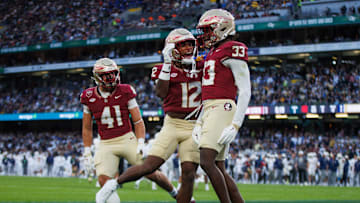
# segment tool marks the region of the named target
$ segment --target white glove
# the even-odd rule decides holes
[[[105,203],[106,201],[110,196],[117,188],[118,184],[116,179],[112,179],[107,181],[106,182],[102,188],[96,193],[96,203]]]
[[[140,153],[144,156],[145,153],[144,152],[145,145],[144,144],[144,138],[139,138],[138,141],[137,150],[137,154],[141,154]]]
[[[238,130],[233,124],[225,128],[224,129],[222,133],[220,138],[219,138],[217,142],[219,143],[217,144],[228,144],[232,142],[236,136],[238,131]]]
[[[194,128],[192,132],[192,137],[194,141],[198,146],[199,144],[199,143],[201,135],[201,129],[202,131],[201,125],[200,123],[196,123]]]
[[[84,159],[84,164],[85,170],[89,176],[90,175],[93,174],[94,167],[94,163],[93,156],[92,156],[90,147],[84,147],[84,151],[83,155]]]
[[[175,44],[173,43],[166,43],[166,44],[163,50],[162,51],[163,56],[164,60],[164,64],[165,63],[171,64],[173,56],[172,58],[172,51],[175,47]]]

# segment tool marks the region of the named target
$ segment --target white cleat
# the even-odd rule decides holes
[[[117,188],[118,184],[116,179],[110,179],[112,180],[108,180],[104,185],[96,194],[96,203],[106,203],[106,201],[110,196]]]

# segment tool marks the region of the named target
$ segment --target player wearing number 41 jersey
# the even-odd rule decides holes
[[[80,99],[83,106],[83,120],[82,133],[84,145],[84,157],[86,170],[91,174],[93,163],[96,169],[100,185],[103,187],[108,180],[115,177],[118,170],[119,161],[121,157],[125,158],[131,165],[142,164],[142,154],[144,146],[145,127],[141,117],[139,108],[135,99],[136,95],[135,91],[130,85],[124,84],[120,84],[120,73],[116,63],[112,60],[107,58],[103,58],[96,61],[93,71],[94,78],[97,86],[84,90]],[[173,196],[175,190],[167,178],[158,170],[146,177],[152,180],[169,192],[173,192]],[[96,195],[96,202],[121,203],[115,188],[104,193],[100,190]],[[93,133],[92,128],[92,121],[93,117],[96,122],[101,140],[95,155],[94,163],[92,157],[90,149],[92,142]],[[135,135],[133,132],[129,115],[131,115],[135,130]]]
[[[193,138],[199,144],[200,150],[200,164],[209,177],[219,199],[223,203],[238,202],[242,203],[244,201],[240,194],[234,181],[225,170],[225,159],[229,149],[229,145],[233,140],[242,124],[249,101],[251,92],[250,83],[250,77],[247,63],[248,59],[247,51],[247,47],[242,43],[232,40],[232,36],[235,35],[235,28],[234,17],[228,11],[221,9],[212,9],[204,13],[200,19],[197,28],[201,29],[203,33],[199,38],[202,45],[210,50],[206,57],[203,74],[202,83],[202,94],[203,110],[193,131]],[[236,96],[238,96],[237,102],[235,103]]]
[[[181,176],[182,182],[180,189],[176,198],[178,202],[185,203],[189,203],[192,197],[194,180],[200,157],[199,150],[192,138],[192,132],[195,122],[193,112],[201,104],[201,71],[202,63],[195,61],[196,49],[196,40],[192,34],[186,29],[180,28],[170,32],[165,41],[165,46],[163,50],[164,61],[163,65],[154,67],[152,73],[152,79],[156,81],[156,94],[163,99],[163,106],[165,113],[164,125],[154,141],[146,159],[142,165],[138,165],[130,168],[117,178],[119,184],[138,179],[144,175],[148,174],[159,168],[177,149],[181,162],[181,166],[182,172]]]

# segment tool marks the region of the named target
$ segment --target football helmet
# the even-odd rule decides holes
[[[93,76],[92,78],[98,86],[100,86],[106,90],[110,90],[120,83],[120,72],[118,67],[114,60],[107,58],[101,58],[95,62],[93,69]]]
[[[197,28],[201,30],[202,34],[198,36],[198,40],[201,48],[205,47],[206,48],[210,48],[220,41],[225,39],[231,35],[235,35],[236,31],[235,28],[235,24],[233,15],[229,12],[223,9],[212,9],[205,12],[201,17],[197,26]]]
[[[171,55],[173,61],[176,62],[181,62],[181,64],[192,64],[195,56],[196,54],[196,48],[197,46],[196,39],[191,32],[186,29],[182,28],[178,28],[171,31],[168,35],[165,41],[166,44],[171,43],[175,44],[175,48],[172,50]],[[184,50],[180,50],[181,43],[185,43],[186,42],[189,41],[193,44],[191,48],[190,46]]]

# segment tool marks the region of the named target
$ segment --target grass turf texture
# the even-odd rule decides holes
[[[18,177],[0,176],[0,202],[94,202],[96,192],[100,189],[95,187],[95,181],[89,184],[86,179],[70,178],[48,178],[26,177]],[[304,202],[360,202],[360,188],[344,187],[303,186],[273,185],[264,185],[260,184],[256,185],[240,184],[239,188],[243,196],[247,202],[252,202],[271,203],[280,202],[284,203],[291,202],[297,203]],[[152,191],[150,183],[143,181],[139,190],[134,189],[134,183],[123,184],[123,188],[117,190],[122,203],[129,202],[175,202],[168,193],[158,187],[158,190]],[[200,183],[194,192],[194,196],[197,202],[207,203],[212,202],[218,202],[215,192],[212,187],[208,193],[204,189],[204,185]],[[346,201],[338,201],[340,200],[348,200]]]

